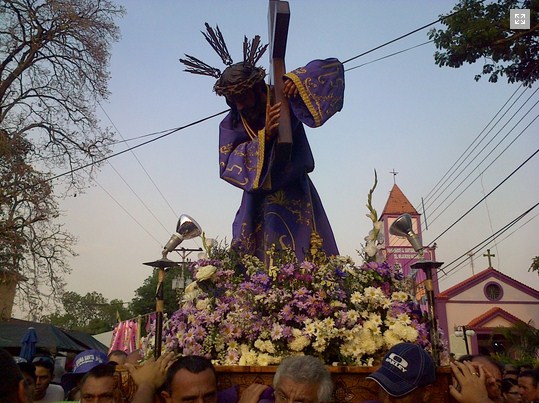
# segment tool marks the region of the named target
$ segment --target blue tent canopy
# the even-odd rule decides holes
[[[90,335],[82,332],[71,331],[62,329],[51,324],[27,321],[16,319],[12,319],[8,321],[0,322],[0,348],[11,349],[20,348],[22,336],[26,333],[29,327],[34,327],[37,337],[36,348],[51,351],[80,352],[89,349],[96,349],[107,353],[108,347],[101,343]]]

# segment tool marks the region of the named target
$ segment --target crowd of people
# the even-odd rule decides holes
[[[318,403],[335,401],[332,379],[327,367],[315,356],[291,356],[283,360],[276,370],[271,387],[257,383],[252,384],[240,393],[237,385],[224,389],[218,389],[218,376],[211,361],[201,356],[177,356],[171,352],[165,353],[156,360],[152,359],[139,363],[141,356],[137,351],[129,355],[122,351],[112,351],[108,356],[98,350],[87,350],[77,355],[73,362],[73,370],[62,375],[60,385],[54,384],[54,360],[47,356],[37,356],[30,362],[11,356],[6,350],[0,350],[0,403],[17,403],[73,401],[84,403],[118,403],[122,401],[137,403],[161,402],[170,403]],[[448,390],[455,400],[462,403],[519,402],[528,403],[539,402],[538,371],[528,368],[503,367],[487,356],[465,356],[452,362],[453,383]],[[379,367],[367,377],[379,385],[378,399],[361,403],[414,402],[436,402],[431,392],[436,379],[436,367],[430,355],[418,345],[410,343],[399,343],[387,352]],[[125,380],[119,378],[117,364],[128,370],[132,392],[126,394]]]

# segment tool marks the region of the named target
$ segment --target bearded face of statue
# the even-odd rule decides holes
[[[258,87],[253,87],[239,94],[227,97],[227,103],[239,112],[248,123],[254,128],[260,129],[264,123],[265,119],[265,94],[261,93]]]

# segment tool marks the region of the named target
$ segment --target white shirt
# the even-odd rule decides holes
[[[63,388],[59,385],[51,384],[49,384],[44,396],[41,400],[34,400],[34,403],[50,403],[54,402],[63,401],[64,399],[64,392]]]

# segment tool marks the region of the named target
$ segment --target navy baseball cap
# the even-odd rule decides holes
[[[380,368],[368,376],[367,379],[371,379],[375,381],[389,394],[394,397],[399,397],[407,394],[419,387],[425,386],[435,382],[436,378],[436,370],[434,362],[430,355],[421,347],[415,344],[409,343],[401,343],[392,347],[385,356]]]

